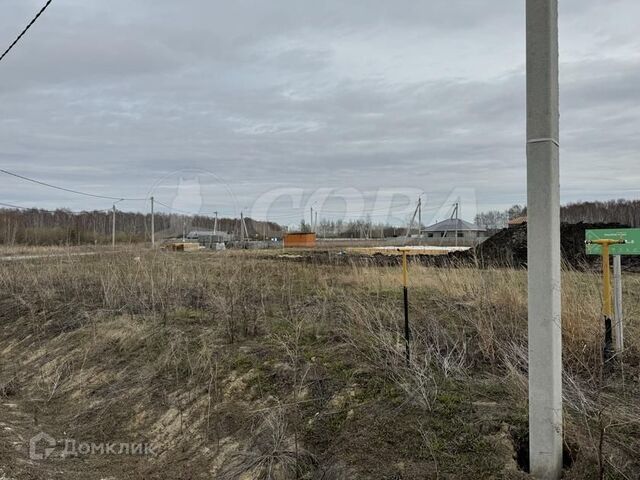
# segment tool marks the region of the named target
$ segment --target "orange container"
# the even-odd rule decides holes
[[[311,247],[315,247],[316,243],[316,233],[295,232],[291,233],[286,233],[284,236],[284,247],[304,247],[302,248]]]

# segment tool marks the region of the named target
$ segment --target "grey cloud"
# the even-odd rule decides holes
[[[445,197],[455,186],[476,188],[481,206],[524,202],[524,11],[522,2],[486,0],[303,2],[298,0],[218,2],[116,1],[98,4],[76,0],[58,0],[8,59],[0,65],[0,154],[3,167],[69,186],[94,188],[101,193],[117,191],[126,196],[143,195],[157,178],[178,169],[200,168],[216,172],[246,204],[270,187],[292,185],[308,188],[352,186],[368,192],[387,185],[423,188],[436,197]],[[562,23],[562,186],[566,201],[586,194],[618,196],[615,189],[631,188],[639,179],[633,175],[617,178],[601,166],[601,159],[615,157],[620,168],[634,171],[638,148],[640,63],[625,52],[634,41],[627,27],[614,31],[615,18],[603,18],[603,2],[567,0],[561,3]],[[28,186],[0,176],[1,200],[75,207],[87,201]],[[13,0],[0,20],[0,31],[13,32],[37,9],[37,3]],[[619,0],[611,7],[630,15],[640,12],[632,0]],[[212,203],[225,201],[226,193],[213,194]]]

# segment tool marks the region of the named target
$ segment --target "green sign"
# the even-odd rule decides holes
[[[586,230],[585,235],[586,241],[590,241],[606,239],[617,240],[625,240],[625,244],[616,244],[610,245],[609,249],[610,255],[640,255],[640,228],[623,228],[619,229],[608,229]],[[588,255],[601,255],[602,251],[602,246],[595,244],[586,244],[586,251]]]

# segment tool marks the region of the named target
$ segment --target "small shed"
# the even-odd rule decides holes
[[[302,232],[293,232],[284,234],[284,247],[303,247],[301,248],[315,247],[316,243],[316,233]]]

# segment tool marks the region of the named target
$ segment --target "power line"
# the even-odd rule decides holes
[[[52,2],[52,0],[48,0],[42,8],[25,28],[18,36],[13,42],[4,52],[0,57],[1,62],[4,58],[13,48],[21,39],[25,34],[38,19],[48,7]]]
[[[148,198],[129,198],[106,196],[93,194],[58,186],[37,180],[27,177],[2,169],[0,169],[0,172],[20,179],[44,186],[55,189],[67,192],[90,197],[120,201],[146,201]]]
[[[1,168],[0,172],[32,183],[70,193],[95,198],[112,200],[117,202],[124,201],[148,201],[150,198],[129,198],[99,195],[62,187],[38,180],[21,175]],[[354,214],[359,214],[359,219],[365,216],[376,217],[395,217],[407,212],[398,212],[393,210],[404,209],[404,206],[391,206],[386,208],[368,208]],[[264,221],[268,221],[304,218],[304,212],[300,210],[300,213],[296,213],[273,215],[268,215]],[[156,203],[174,212],[190,216],[207,216],[206,214],[189,212],[177,209],[161,202],[156,199]],[[343,211],[329,210],[320,209],[320,214],[345,214],[349,213],[347,208]],[[423,211],[436,211],[442,207],[435,206],[428,208],[423,208]],[[26,207],[20,207],[8,204],[0,204],[5,205],[14,208],[29,209]]]
[[[201,214],[183,211],[172,207],[161,202],[156,199],[155,202],[157,204],[169,209],[170,211],[180,213],[185,215],[194,216],[200,216],[202,215]],[[201,216],[206,216],[207,215],[203,215]]]

